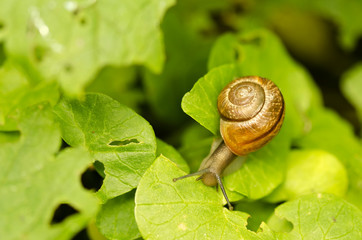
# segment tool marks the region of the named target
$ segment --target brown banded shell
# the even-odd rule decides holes
[[[234,154],[239,155],[244,155],[257,150],[270,141],[279,131],[284,118],[284,99],[278,87],[271,81],[265,78],[254,76],[249,76],[236,79],[226,86],[219,95],[218,100],[218,108],[220,115],[220,132],[225,143]]]

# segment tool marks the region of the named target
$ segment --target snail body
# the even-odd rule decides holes
[[[202,162],[198,172],[193,173],[174,179],[176,181],[190,176],[201,175],[197,180],[202,179],[203,183],[208,186],[214,186],[219,184],[230,209],[232,208],[225,191],[220,177],[224,169],[238,156],[244,156],[259,149],[269,142],[279,131],[283,122],[285,113],[285,105],[283,97],[278,87],[271,81],[265,78],[254,76],[249,76],[236,79],[228,84],[221,92],[218,97],[217,105],[220,116],[220,132],[223,140],[220,144],[210,156]]]

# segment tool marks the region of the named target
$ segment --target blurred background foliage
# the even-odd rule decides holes
[[[362,26],[357,19],[362,8],[361,2],[356,0],[345,1],[341,0],[304,1],[300,0],[278,0],[274,1],[260,0],[228,0],[224,1],[214,0],[180,0],[167,11],[161,23],[161,27],[165,49],[165,63],[160,74],[141,66],[129,66],[124,62],[120,68],[117,64],[106,65],[98,70],[96,75],[87,80],[86,92],[101,92],[106,94],[135,110],[149,121],[154,128],[157,136],[176,146],[181,146],[182,138],[180,134],[193,123],[182,110],[180,106],[182,96],[191,89],[194,83],[207,72],[207,61],[212,45],[218,37],[227,32],[240,32],[261,27],[268,28],[273,31],[279,36],[294,59],[307,68],[320,88],[322,92],[325,105],[336,110],[342,116],[353,124],[357,134],[360,130],[360,126],[356,112],[341,91],[340,82],[346,71],[359,62],[362,57],[362,42],[360,37],[362,33]],[[0,63],[4,64],[7,60],[3,41],[0,46]],[[6,28],[0,22],[0,39],[6,40]]]
[[[77,85],[82,91],[75,93],[81,96],[86,92],[101,92],[130,107],[151,123],[157,137],[165,142],[158,140],[158,145],[170,144],[176,147],[185,159],[201,159],[208,154],[209,147],[213,140],[212,134],[185,114],[180,107],[183,95],[190,90],[197,80],[208,72],[208,61],[211,49],[218,38],[226,33],[239,33],[258,28],[267,28],[276,34],[281,40],[291,56],[304,67],[312,76],[322,93],[324,105],[337,111],[341,117],[351,123],[357,136],[361,137],[362,105],[362,37],[362,26],[361,22],[362,0],[323,0],[315,1],[293,0],[178,0],[176,4],[167,10],[160,24],[162,41],[164,45],[164,55],[156,59],[147,60],[145,64],[141,59],[118,62],[110,61],[95,67],[91,63],[82,68],[88,71],[87,78]],[[1,8],[0,14],[0,125],[5,122],[6,116],[20,106],[24,108],[35,102],[47,100],[54,106],[61,95],[74,94],[66,88],[64,83],[42,78],[42,72],[32,67],[45,56],[48,50],[41,44],[34,47],[34,59],[18,55],[22,49],[15,49],[9,42],[10,32],[7,27],[9,13],[5,14],[6,8]],[[269,215],[275,206],[256,202],[237,206],[239,210],[262,209],[270,209]],[[12,131],[16,128],[16,123],[8,118],[5,126],[0,126],[0,130]],[[80,26],[90,19],[86,16],[75,14]],[[350,144],[350,151],[341,151],[338,157],[354,153],[354,145]],[[250,228],[255,230],[260,223],[257,217],[252,219]],[[199,162],[191,161],[189,166],[192,172],[198,168]],[[64,73],[78,69],[62,64]],[[307,139],[297,144],[303,147],[314,142]],[[340,123],[335,123],[326,117],[325,121],[332,126],[339,126]],[[18,43],[23,41],[23,36],[14,34]],[[6,134],[6,141],[20,137]],[[330,144],[330,148],[335,150],[336,145]],[[26,30],[30,32],[31,26],[26,26]],[[0,142],[2,142],[2,133],[0,133]],[[65,57],[73,58],[72,54]],[[164,58],[164,64],[159,64]]]
[[[121,90],[134,95],[123,102],[138,110],[140,114],[150,121],[158,136],[177,146],[181,145],[180,133],[193,122],[181,111],[180,104],[182,97],[206,71],[206,63],[213,42],[222,34],[228,32],[241,32],[255,28],[264,27],[271,29],[279,36],[294,59],[305,66],[321,89],[325,105],[336,110],[343,117],[352,123],[357,133],[361,130],[355,110],[341,92],[340,81],[345,72],[360,61],[362,57],[362,42],[360,37],[362,33],[362,27],[356,19],[362,6],[359,1],[310,1],[292,0],[264,1],[242,0],[213,1],[206,0],[196,1],[182,0],[167,12],[161,25],[164,36],[166,55],[166,61],[162,74],[156,74],[146,69],[139,69],[133,79],[133,84]],[[135,86],[142,89],[144,98],[138,96]]]

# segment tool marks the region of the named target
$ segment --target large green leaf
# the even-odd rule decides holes
[[[154,133],[152,128],[147,121],[128,108],[120,104],[116,101],[102,94],[87,94],[84,101],[65,98],[54,108],[61,126],[63,139],[71,146],[85,146],[95,159],[101,162],[104,166],[105,178],[102,187],[97,194],[104,200],[120,195],[131,190],[137,186],[140,179],[144,172],[151,164],[155,158],[156,144]]]
[[[61,143],[60,130],[53,119],[53,115],[48,106],[44,105],[38,105],[29,109],[22,115],[19,127],[21,135],[17,142],[3,143],[0,148],[0,210],[1,214],[0,229],[0,235],[5,239],[69,239],[77,232],[81,230],[96,213],[98,200],[89,192],[83,189],[80,180],[80,175],[91,163],[91,158],[85,150],[80,148],[68,149],[58,152]],[[79,212],[56,224],[50,224],[56,208],[62,203],[67,203]]]
[[[329,194],[323,194],[319,193],[306,196],[287,203],[283,204],[276,209],[276,215],[293,223],[293,230],[288,233],[278,233],[278,239],[288,239],[293,240],[306,239],[310,240],[329,239],[362,239],[362,213],[354,206],[341,199]]]
[[[322,149],[333,154],[340,160],[347,170],[349,184],[346,198],[352,203],[362,209],[362,185],[360,184],[362,181],[362,148],[358,139],[354,135],[352,127],[344,120],[333,111],[324,109],[320,109],[312,112],[310,115],[310,128],[308,133],[298,141],[298,146],[308,149]]]
[[[160,72],[165,58],[163,51],[162,35],[159,26],[161,20],[167,8],[174,4],[175,0],[144,0],[128,1],[106,0],[102,1],[34,0],[27,1],[15,0],[6,0],[0,2],[0,22],[4,32],[5,50],[8,56],[15,59],[22,67],[35,81],[57,79],[63,88],[70,93],[79,93],[95,72],[106,64],[127,66],[133,64],[143,64],[155,72]]]
[[[172,179],[185,173],[176,167],[174,163],[162,156],[155,160],[153,164],[146,172],[142,178],[136,192],[136,206],[135,210],[136,220],[142,236],[146,239],[270,239],[271,234],[267,227],[263,232],[258,233],[252,232],[246,229],[247,219],[247,214],[236,211],[232,212],[223,207],[223,197],[212,188],[204,185],[200,182],[195,182],[194,178],[181,181],[174,183]]]

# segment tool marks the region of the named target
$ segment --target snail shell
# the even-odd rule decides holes
[[[284,101],[283,97],[278,87],[271,81],[265,78],[254,76],[238,78],[228,84],[219,95],[218,100],[218,110],[220,114],[220,133],[225,143],[234,154],[239,155],[246,155],[251,152],[258,150],[271,140],[279,131],[283,122],[285,112]]]

